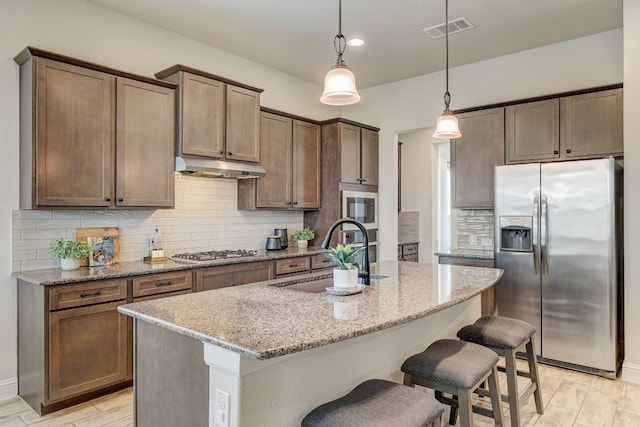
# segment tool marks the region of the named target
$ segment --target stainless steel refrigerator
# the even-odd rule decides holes
[[[622,169],[613,158],[579,161],[497,166],[495,172],[495,263],[506,272],[495,288],[498,314],[527,321],[537,328],[535,345],[542,360],[611,377],[619,369],[622,358],[622,217]]]

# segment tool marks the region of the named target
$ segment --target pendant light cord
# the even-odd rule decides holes
[[[449,32],[448,9],[448,0],[445,0],[445,33],[446,55],[446,91],[444,96],[445,108],[445,112],[449,114],[450,96],[448,85],[449,79]]]

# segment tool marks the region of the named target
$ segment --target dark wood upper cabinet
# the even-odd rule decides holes
[[[374,130],[363,128],[353,124],[339,122],[338,126],[340,146],[341,166],[341,182],[346,183],[373,185],[378,185],[378,132]]]
[[[450,141],[451,163],[451,203],[453,208],[494,208],[494,166],[504,164],[504,108],[497,108],[464,113],[458,115],[459,126],[462,136]]]
[[[543,161],[556,159],[560,158],[560,141],[559,137],[560,127],[560,103],[558,99],[546,100],[509,106],[505,108],[506,122],[506,148],[508,163],[523,163],[535,161]]]
[[[175,85],[125,73],[75,59],[28,47],[16,57],[15,61],[20,64],[21,128],[20,158],[21,208],[152,208],[173,207],[174,200]]]
[[[260,159],[260,134],[259,130],[260,122],[260,96],[259,92],[231,85],[227,85],[226,96],[226,155],[227,159],[259,163]]]
[[[261,114],[260,132],[261,136],[260,153],[261,165],[265,168],[266,176],[256,179],[239,180],[238,185],[238,209],[252,210],[257,209],[319,209],[321,202],[321,136],[319,124],[264,110]]]
[[[219,81],[195,74],[185,72],[181,74],[179,83],[182,93],[180,101],[180,137],[182,154],[215,158],[224,158],[225,140],[225,84]]]
[[[254,163],[260,162],[260,94],[262,90],[202,71],[178,64],[155,74],[157,78],[176,84],[180,87],[177,156],[233,160]]]
[[[619,156],[623,154],[623,88],[615,88],[603,90],[596,90],[544,100],[506,106],[506,150],[508,163],[524,163],[542,161],[570,160],[596,158],[607,156]]]
[[[174,203],[174,180],[175,110],[175,90],[129,79],[117,78],[117,115],[116,196],[116,205],[120,207],[137,207],[141,206],[172,207]]]
[[[584,94],[561,98],[562,123],[561,132],[561,146],[563,150],[563,154],[567,159],[623,155],[623,92],[621,88],[592,93]]]

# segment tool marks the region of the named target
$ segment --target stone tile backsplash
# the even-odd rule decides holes
[[[494,210],[469,210],[465,209],[457,211],[457,221],[456,225],[457,231],[457,239],[458,249],[494,250]]]
[[[400,211],[398,214],[398,242],[416,242],[420,240],[420,211]]]
[[[143,210],[14,210],[12,217],[13,240],[12,245],[12,271],[23,271],[59,267],[60,262],[53,257],[48,247],[49,242],[55,238],[64,237],[74,239],[76,228],[119,227],[120,262],[139,261],[148,253],[149,239],[158,225],[162,246],[168,256],[181,252],[217,249],[264,249],[267,236],[273,234],[275,228],[288,228],[290,234],[296,229],[303,227],[303,212],[255,211],[237,211],[237,181],[225,179],[192,177],[176,174],[175,209]]]

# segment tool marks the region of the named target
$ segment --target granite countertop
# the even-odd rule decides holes
[[[445,256],[461,258],[488,259],[493,260],[494,258],[494,251],[483,250],[461,249],[458,249],[447,252],[437,252],[433,254],[436,256]]]
[[[319,247],[310,247],[303,249],[289,247],[282,250],[272,251],[260,250],[256,256],[221,259],[202,262],[198,264],[177,262],[169,260],[165,263],[155,264],[148,264],[141,261],[119,263],[113,266],[101,267],[82,267],[78,270],[66,271],[58,268],[18,272],[13,272],[11,276],[31,284],[46,286],[76,283],[96,280],[113,279],[134,276],[193,269],[216,266],[273,260],[287,258],[307,256],[321,253],[326,251]]]
[[[408,240],[406,241],[400,241],[399,240],[398,245],[406,245],[415,244],[419,244],[419,241],[417,240]]]
[[[360,294],[345,296],[333,296],[326,293],[310,293],[285,289],[286,285],[326,277],[332,273],[319,273],[148,301],[120,306],[119,311],[135,318],[256,359],[267,359],[326,345],[388,328],[435,313],[469,299],[495,284],[502,274],[503,270],[460,266],[423,264],[397,261],[378,262],[372,273],[388,277],[376,280]]]

